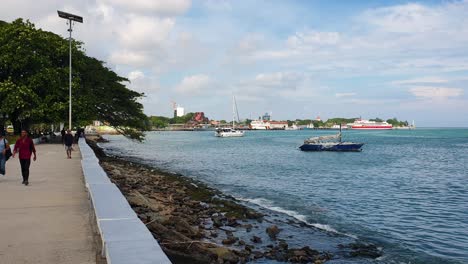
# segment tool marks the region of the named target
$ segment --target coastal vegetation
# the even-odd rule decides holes
[[[162,116],[150,116],[149,118],[150,126],[151,126],[158,129],[164,128],[170,125],[171,124],[184,124],[188,122],[194,118],[195,113],[190,112],[180,117],[175,117],[171,118]]]
[[[0,120],[0,130],[5,122],[13,124],[15,135],[22,129],[29,129],[36,124],[55,124],[66,121],[68,116],[69,41],[56,34],[37,29],[33,23],[19,19],[10,23],[0,22]],[[122,77],[107,67],[104,62],[86,55],[83,47],[83,43],[73,40],[72,45],[73,80],[72,85],[73,124],[80,125],[88,124],[95,120],[99,120],[107,123],[126,136],[137,139],[142,139],[143,132],[148,126],[147,118],[143,111],[143,105],[137,101],[145,95],[126,88],[127,79]]]
[[[398,118],[391,118],[393,119],[388,119],[386,122],[393,125],[395,127],[405,127],[409,126],[409,125],[408,121],[400,121],[396,119]]]

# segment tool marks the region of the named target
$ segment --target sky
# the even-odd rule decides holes
[[[146,115],[172,116],[172,101],[192,112],[202,111],[211,119],[232,119],[232,95],[236,97],[240,117],[254,119],[266,112],[270,113],[275,120],[343,117],[382,118],[386,119],[396,117],[401,120],[415,121],[417,126],[441,126],[468,127],[468,0],[418,1],[366,1],[350,0],[346,1],[208,0],[83,0],[1,0],[0,19],[9,22],[17,18],[28,19],[40,28],[67,37],[67,22],[57,16],[57,9],[83,16],[84,24],[74,24],[73,38],[83,42],[87,54],[104,61],[108,67],[130,80],[129,88],[146,94],[142,101]]]

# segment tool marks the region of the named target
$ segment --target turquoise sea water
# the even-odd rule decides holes
[[[384,256],[375,263],[468,263],[468,129],[419,129],[415,130],[373,131],[343,131],[346,140],[366,143],[361,153],[301,152],[298,148],[306,137],[334,133],[334,131],[247,131],[244,138],[215,138],[212,132],[148,132],[146,141],[139,145],[120,136],[108,136],[110,143],[101,145],[110,153],[136,158],[160,168],[195,178],[247,202],[285,213],[323,229],[356,237],[383,247]]]

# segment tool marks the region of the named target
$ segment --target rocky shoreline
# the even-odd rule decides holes
[[[336,257],[331,252],[315,250],[306,245],[292,244],[285,238],[294,239],[284,232],[281,225],[277,224],[267,215],[244,205],[235,199],[192,179],[181,175],[164,172],[152,167],[118,157],[109,157],[93,140],[88,140],[88,144],[93,148],[100,161],[101,165],[107,173],[113,183],[117,185],[139,217],[146,225],[173,263],[245,263],[257,260],[268,259],[281,262],[304,263],[323,263]],[[371,244],[350,243],[345,245],[339,245],[343,254],[349,257],[366,257],[375,258],[381,256],[380,252],[375,245]],[[296,221],[289,220],[291,225],[304,225]]]

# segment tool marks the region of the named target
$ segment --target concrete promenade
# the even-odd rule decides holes
[[[16,264],[29,263],[33,264],[74,263],[81,264],[96,263],[97,250],[94,241],[90,218],[90,205],[84,184],[81,166],[81,157],[77,146],[72,154],[73,159],[66,159],[65,149],[59,144],[36,145],[38,157],[36,162],[31,161],[29,186],[21,185],[22,179],[18,157],[10,159],[6,165],[7,172],[5,177],[0,176],[0,264]]]

